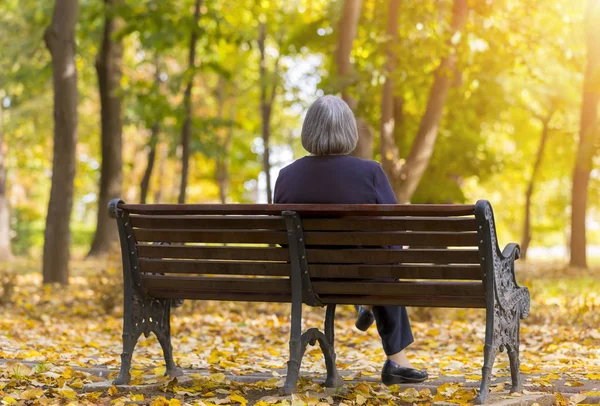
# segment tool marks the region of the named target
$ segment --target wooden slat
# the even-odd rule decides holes
[[[291,284],[289,279],[261,278],[242,278],[220,277],[190,276],[158,275],[145,275],[142,276],[144,286],[147,290],[158,289],[185,292],[193,291],[198,292],[227,293],[243,292],[248,293],[260,293],[291,294]]]
[[[141,272],[152,273],[183,273],[206,274],[248,275],[275,276],[290,276],[290,265],[286,263],[276,262],[242,262],[195,260],[174,260],[152,259],[140,259],[140,264]]]
[[[305,231],[335,231],[339,230],[382,231],[477,231],[476,221],[474,217],[387,217],[350,217],[334,219],[312,218],[303,218],[302,223]]]
[[[280,231],[244,230],[175,230],[135,229],[135,237],[137,241],[154,242],[192,242],[215,243],[252,243],[275,244],[285,244],[288,242],[286,232]]]
[[[185,299],[198,300],[208,300],[246,302],[262,302],[285,303],[291,303],[291,294],[257,293],[233,292],[232,293],[222,292],[189,291],[185,291],[168,289],[153,286],[150,288],[146,288],[147,293],[152,297],[159,298]]]
[[[365,205],[343,204],[227,204],[119,204],[119,208],[129,213],[142,214],[177,215],[185,214],[192,215],[203,215],[220,214],[237,215],[241,214],[248,215],[280,215],[284,211],[296,211],[302,215],[313,216],[330,216],[334,217],[345,216],[430,216],[468,216],[474,214],[474,205],[431,204],[427,205],[385,205],[369,204]]]
[[[367,279],[378,278],[419,279],[469,280],[482,280],[481,270],[479,265],[437,265],[433,266],[421,265],[350,265],[346,264],[340,265],[324,265],[314,264],[309,266],[310,274],[312,278],[363,278]]]
[[[309,231],[304,233],[305,241],[307,245],[324,245],[329,246],[333,245],[354,246],[402,245],[408,245],[412,247],[461,246],[477,246],[479,242],[477,232],[463,232],[457,233],[435,232],[315,232]]]
[[[382,264],[389,263],[425,263],[448,264],[479,264],[480,260],[478,250],[474,249],[405,249],[401,250],[383,249],[307,249],[307,256],[309,263],[352,263],[357,264],[378,263]]]
[[[484,296],[483,282],[398,282],[392,281],[388,282],[354,281],[350,282],[334,281],[312,281],[312,287],[316,293],[321,294],[384,296],[449,296],[467,297],[470,296]]]
[[[468,297],[446,296],[416,296],[412,295],[408,296],[395,296],[391,297],[381,296],[355,295],[320,295],[321,302],[325,304],[331,304],[331,303],[352,305],[356,304],[367,305],[395,305],[421,307],[463,308],[486,308],[485,296],[478,297],[476,296]]]
[[[213,215],[209,216],[185,215],[132,215],[130,219],[133,227],[138,228],[163,229],[259,229],[286,230],[285,222],[282,216],[217,216]]]
[[[289,257],[287,248],[266,248],[244,247],[217,247],[195,246],[177,246],[138,244],[137,248],[139,256],[143,258],[169,258],[192,259],[234,260],[288,261]]]

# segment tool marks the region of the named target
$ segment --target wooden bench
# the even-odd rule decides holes
[[[485,200],[472,205],[150,205],[128,204],[116,199],[109,204],[109,213],[117,220],[122,250],[124,290],[123,348],[121,369],[115,384],[128,383],[132,353],[140,335],[154,332],[163,348],[167,375],[176,376],[182,373],[174,363],[170,338],[170,310],[174,300],[187,299],[291,303],[291,330],[288,370],[283,393],[295,392],[302,358],[308,344],[320,343],[327,369],[326,386],[334,387],[342,384],[335,364],[334,339],[334,317],[336,304],[393,305],[486,309],[484,364],[478,403],[483,403],[487,395],[494,361],[498,350],[508,349],[514,393],[522,389],[519,371],[519,319],[527,316],[530,304],[528,289],[517,286],[513,264],[519,256],[519,245],[509,244],[503,251],[499,251],[491,205]],[[324,333],[314,327],[301,334],[302,303],[312,306],[327,306]],[[400,245],[406,249],[388,249]]]

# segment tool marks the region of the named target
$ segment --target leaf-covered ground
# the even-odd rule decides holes
[[[121,292],[120,268],[113,262],[88,262],[76,263],[70,287],[42,287],[37,263],[4,265],[0,301],[0,394],[3,404],[128,404],[253,404],[365,404],[430,403],[437,400],[472,403],[483,360],[484,313],[478,310],[409,309],[416,341],[410,348],[410,358],[417,367],[427,369],[432,377],[430,389],[384,388],[378,379],[384,356],[375,327],[364,334],[354,328],[353,308],[341,305],[336,322],[337,365],[347,381],[339,391],[325,391],[319,384],[326,371],[319,349],[311,346],[303,362],[300,394],[292,398],[278,397],[277,388],[283,384],[287,354],[289,305],[207,302],[186,302],[183,307],[173,311],[172,332],[176,362],[188,371],[185,383],[163,377],[164,369],[160,347],[153,336],[139,342],[134,355],[133,389],[127,391],[114,387],[88,392],[82,390],[86,383],[108,380],[105,374],[115,372],[120,365],[121,339]],[[531,266],[519,270],[519,279],[532,293],[531,315],[521,325],[521,368],[525,375],[526,392],[554,392],[559,403],[593,403],[600,397],[600,271],[578,272],[544,266]],[[324,315],[323,309],[305,308],[305,327],[320,326]],[[507,355],[500,353],[495,365],[495,376],[506,379],[509,375]],[[501,393],[504,386],[500,382],[493,390]]]

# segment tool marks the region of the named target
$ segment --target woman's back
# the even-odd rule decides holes
[[[382,168],[377,162],[365,160],[346,155],[329,155],[325,156],[307,156],[298,160],[281,170],[276,183],[274,195],[274,203],[281,203],[318,204],[395,204],[396,200],[387,178]]]

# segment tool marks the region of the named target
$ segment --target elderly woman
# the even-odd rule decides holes
[[[350,108],[345,102],[337,97],[328,95],[318,99],[309,108],[304,121],[301,134],[302,145],[311,154],[298,160],[281,170],[275,186],[274,203],[367,204],[397,204],[396,199],[386,175],[378,162],[364,160],[348,155],[355,149],[358,139],[356,121]],[[374,306],[370,309],[359,307],[356,328],[366,331],[375,320],[387,359],[382,368],[382,382],[387,385],[420,382],[427,379],[428,373],[413,368],[405,353],[405,349],[414,341],[406,309],[400,306]]]

